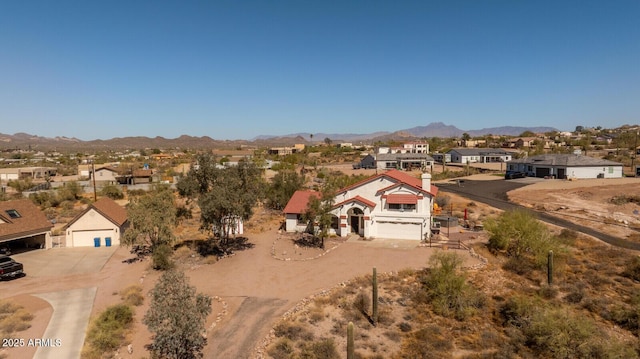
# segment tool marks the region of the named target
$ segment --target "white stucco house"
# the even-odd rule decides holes
[[[518,159],[507,162],[507,172],[524,172],[529,176],[542,178],[547,177],[552,177],[560,179],[567,179],[574,178],[578,179],[597,178],[619,178],[623,177],[623,164],[607,160],[591,157],[579,154],[544,154],[521,159]]]
[[[333,208],[331,212],[333,219],[331,233],[343,237],[353,234],[366,238],[404,239],[420,241],[427,239],[431,236],[430,232],[434,199],[437,193],[437,188],[431,184],[431,174],[423,173],[420,179],[401,171],[391,170],[368,178],[351,186],[339,190],[335,195]],[[307,191],[304,195],[294,196],[285,208],[286,224],[287,231],[294,231],[305,228],[306,224],[300,216],[295,217],[292,213],[286,211],[295,208],[305,208],[309,198],[315,194],[311,191]],[[297,222],[294,227],[294,217]]]
[[[129,224],[126,211],[123,207],[119,205],[114,201],[106,197],[100,199],[91,205],[67,224],[64,228],[66,236],[66,247],[91,247],[112,246],[119,245],[121,237]]]
[[[483,163],[506,162],[512,160],[512,153],[501,149],[493,148],[455,148],[448,151],[447,153],[450,157],[450,161],[453,163],[460,163],[464,164],[471,163]]]

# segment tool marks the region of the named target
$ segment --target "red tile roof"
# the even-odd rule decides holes
[[[10,240],[28,237],[45,232],[50,231],[53,225],[46,217],[44,213],[34,204],[28,199],[23,200],[3,201],[0,202],[0,221],[6,223],[0,223],[0,240]],[[20,217],[12,218],[7,211],[15,210]]]
[[[359,202],[366,205],[367,206],[373,208],[377,205],[377,204],[364,198],[359,195],[341,202],[334,205],[333,207],[335,207],[343,205],[347,203],[354,202],[354,201]]]
[[[319,192],[310,190],[297,190],[293,195],[283,210],[285,214],[289,213],[294,214],[301,214],[305,212],[310,199],[313,196],[317,198],[321,198],[321,194]]]
[[[431,185],[429,189],[422,189],[422,180],[418,178],[401,171],[397,170],[391,170],[384,172],[365,179],[357,183],[339,190],[338,193],[342,193],[348,190],[359,187],[363,184],[377,179],[383,177],[388,177],[392,179],[401,183],[404,183],[417,189],[428,193],[432,195],[432,196],[436,196],[438,189],[435,185]]]
[[[387,203],[398,204],[417,204],[418,197],[416,195],[408,194],[391,194],[387,196]]]

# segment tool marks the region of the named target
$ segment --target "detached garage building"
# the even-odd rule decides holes
[[[587,156],[579,154],[545,154],[514,160],[507,162],[507,171],[518,172],[525,172],[527,176],[543,178],[548,177],[563,179],[614,178],[619,178],[623,177],[623,164],[611,161]]]
[[[128,226],[127,214],[125,209],[114,201],[105,197],[92,204],[64,227],[66,234],[66,247],[95,247],[119,245],[121,236]]]

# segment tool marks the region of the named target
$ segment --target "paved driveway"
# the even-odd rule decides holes
[[[32,277],[62,276],[76,274],[96,273],[100,271],[108,260],[113,254],[118,247],[104,247],[58,248],[47,250],[38,250],[12,255],[15,260],[23,264],[26,275]]]

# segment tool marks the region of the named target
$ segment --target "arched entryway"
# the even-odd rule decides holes
[[[352,208],[347,211],[350,230],[351,233],[355,233],[362,236],[364,233],[364,212],[359,208]]]

